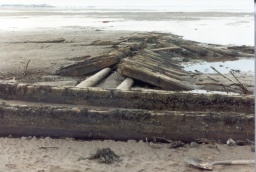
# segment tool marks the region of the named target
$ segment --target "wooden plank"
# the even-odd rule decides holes
[[[125,47],[120,48],[117,50],[98,56],[85,59],[83,62],[79,62],[62,68],[57,71],[56,74],[60,75],[71,76],[82,76],[98,71],[107,67],[110,67],[115,65],[124,57],[132,55],[132,51],[137,50],[139,50],[142,46],[141,42],[140,44],[135,44],[129,45]]]
[[[137,140],[145,140],[146,138],[150,141],[157,137],[162,137],[173,140],[180,140],[184,142],[190,142],[196,139],[201,138],[218,140],[224,142],[229,138],[236,140],[254,140],[254,114],[230,112],[191,112],[186,111],[182,112],[176,111],[154,111],[130,109],[106,109],[82,107],[69,107],[65,105],[26,105],[22,105],[2,103],[0,106],[0,136],[6,136],[11,135],[15,137],[28,136],[72,137],[86,139],[101,139],[124,140],[134,139]]]
[[[125,63],[128,64],[141,68],[147,68],[144,70],[149,70],[153,72],[157,72],[165,75],[178,80],[182,80],[180,76],[185,76],[183,75],[179,75],[175,74],[174,75],[172,71],[166,70],[159,65],[157,67],[154,63],[153,65],[148,62],[149,61],[145,62],[146,61],[136,59],[136,62],[135,60],[131,60],[127,59],[126,58]],[[143,63],[144,62],[146,63]]]
[[[107,67],[113,66],[113,65],[117,64],[120,60],[122,55],[120,54],[110,55],[106,54],[106,55],[99,56],[86,59],[82,62],[76,63],[72,65],[62,68],[59,70],[57,72],[58,75],[73,76],[82,76],[90,74],[90,73],[98,71]]]
[[[125,60],[133,62],[139,63],[143,65],[144,64],[146,66],[150,66],[150,68],[164,71],[171,73],[175,75],[182,76],[188,76],[187,71],[181,70],[182,69],[172,68],[172,65],[164,64],[165,63],[160,63],[156,61],[152,61],[151,58],[146,57],[142,56],[134,56],[133,58],[129,58],[125,59]]]
[[[165,51],[178,50],[182,48],[175,46],[171,47],[167,47],[154,49],[151,49],[151,51],[156,52],[161,51]]]
[[[227,49],[219,48],[209,47],[205,47],[205,48],[218,53],[225,55],[239,57],[237,56],[244,57],[253,57],[256,55],[252,54],[244,53],[236,51],[237,50]]]
[[[158,72],[155,72],[146,68],[142,68],[140,65],[136,65],[134,62],[130,61],[127,64],[127,60],[124,60],[123,63],[118,65],[118,72],[123,75],[128,77],[142,81],[162,88],[168,90],[192,90],[196,88],[196,85],[195,87],[191,84],[177,80],[173,78],[171,78],[166,75],[162,74]]]
[[[204,47],[195,45],[181,45],[179,46],[185,49],[189,49],[188,50],[193,52],[197,54],[198,56],[205,57],[217,57],[215,58],[223,57],[223,55],[217,52],[212,51]]]
[[[100,106],[109,107],[129,108],[138,109],[154,110],[195,111],[212,111],[239,112],[254,113],[254,95],[233,95],[211,94],[188,93],[184,92],[177,92],[158,90],[153,90],[145,91],[141,90],[137,91],[129,90],[117,90],[115,89],[109,90],[91,87],[89,88],[64,87],[42,86],[34,86],[30,84],[24,84],[10,83],[0,80],[0,98],[12,100],[20,100],[36,102],[59,103],[74,105]]]

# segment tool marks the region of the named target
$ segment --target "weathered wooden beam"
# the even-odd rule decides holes
[[[176,74],[176,72],[180,73],[178,72],[180,71],[176,71],[170,68],[169,69],[167,68],[161,67],[163,66],[159,64],[157,65],[153,63],[153,64],[148,61],[146,63],[144,59],[144,61],[139,59],[133,60],[126,59],[125,62],[125,64],[128,64],[136,66],[142,68],[146,68],[146,70],[149,70],[153,72],[158,72],[162,74],[166,75],[170,77],[178,80],[182,80],[181,77],[182,76],[187,76],[186,74],[182,73],[180,74]]]
[[[120,54],[116,54],[110,55],[106,54],[101,56],[93,57],[86,59],[82,62],[76,63],[72,65],[62,68],[59,70],[57,72],[58,75],[73,76],[82,76],[98,71],[107,67],[113,66],[113,65],[117,64],[120,60],[122,55]]]
[[[126,78],[116,89],[127,90],[129,90],[132,86],[134,82],[134,80],[130,78]]]
[[[151,49],[151,51],[155,52],[161,51],[165,51],[178,50],[182,48],[176,46],[174,47],[175,46],[171,47],[167,47],[154,49]]]
[[[83,81],[77,85],[76,86],[76,87],[83,88],[90,87],[94,86],[107,76],[111,71],[111,68],[106,68],[104,69],[103,69],[92,76]]]
[[[124,61],[123,63],[118,65],[118,72],[123,75],[128,77],[142,81],[159,87],[163,88],[167,90],[192,90],[196,88],[197,87],[193,87],[193,85],[187,82],[184,82],[170,77],[161,73],[154,71],[146,69],[148,68],[143,68],[139,65],[137,65],[131,61],[128,63]]]
[[[147,91],[121,90],[114,89],[110,90],[92,87],[87,88],[48,86],[34,86],[30,84],[25,84],[9,83],[0,80],[0,98],[12,100],[20,100],[36,102],[42,102],[82,105],[126,108],[141,109],[154,110],[195,111],[228,111],[250,113],[254,113],[254,95],[233,95],[211,94],[188,93],[157,90],[151,90]]]
[[[98,71],[107,67],[110,67],[117,64],[122,58],[129,56],[132,54],[132,51],[140,49],[142,46],[142,44],[133,44],[128,46],[120,48],[117,50],[98,56],[85,59],[83,62],[79,62],[62,68],[57,71],[56,74],[60,75],[71,76],[82,76]]]
[[[211,50],[201,46],[195,45],[181,45],[179,46],[185,49],[189,49],[188,50],[193,52],[197,54],[198,56],[205,57],[223,57],[223,55],[217,52],[213,51],[211,51]]]
[[[253,57],[256,55],[252,54],[244,53],[236,51],[237,50],[227,49],[219,48],[209,47],[205,47],[208,49],[215,52],[225,55],[239,57],[237,56],[244,57]]]
[[[224,142],[229,138],[236,140],[254,140],[254,114],[230,112],[191,112],[186,111],[182,112],[176,111],[153,111],[130,109],[105,109],[84,107],[70,107],[66,105],[24,105],[0,103],[0,136],[6,136],[11,135],[15,137],[26,136],[31,136],[70,137],[88,139],[101,139],[124,140],[134,139],[139,140],[143,139],[152,140],[156,137],[161,137],[174,140],[180,140],[185,142],[189,142],[199,138],[212,139]]]
[[[171,73],[175,75],[182,76],[187,76],[188,74],[188,72],[180,69],[174,68],[173,69],[172,64],[162,63],[160,61],[160,63],[156,61],[151,59],[151,58],[143,56],[133,56],[135,57],[130,58],[132,59],[128,58],[125,60],[136,63],[140,63],[142,65],[146,66],[150,66],[150,68],[155,69],[161,70],[164,71]]]

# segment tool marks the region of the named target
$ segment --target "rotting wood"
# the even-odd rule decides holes
[[[239,57],[237,56],[244,57],[253,57],[256,55],[252,54],[244,53],[236,51],[237,50],[227,49],[220,48],[208,47],[204,47],[212,51],[214,51],[221,54],[230,56],[234,56]]]
[[[87,45],[91,45],[98,46],[113,45],[117,45],[121,43],[121,41],[107,41],[97,40],[95,41],[94,41],[91,43]]]
[[[204,57],[216,57],[216,58],[218,57],[219,58],[224,56],[218,52],[215,52],[208,49],[204,47],[196,45],[181,45],[179,46],[185,49],[189,49],[187,50],[194,52],[199,56]]]
[[[134,82],[134,80],[130,78],[126,78],[116,89],[127,90],[129,90],[132,86]]]
[[[104,69],[103,69],[92,76],[83,81],[77,85],[76,86],[76,87],[83,88],[90,87],[94,86],[107,76],[111,71],[111,68],[106,68]]]
[[[165,51],[178,50],[182,48],[175,46],[177,47],[166,47],[162,48],[152,49],[150,50],[154,52],[162,51]]]
[[[181,76],[185,76],[189,75],[187,73],[189,72],[180,69],[174,68],[173,68],[172,64],[169,64],[159,63],[156,61],[155,61],[148,57],[139,56],[135,56],[132,58],[128,58],[124,60],[129,61],[132,63],[137,63],[142,65],[147,66],[152,69],[154,70],[158,70],[165,71],[171,73],[175,75]]]
[[[156,66],[151,64],[147,61],[147,63],[142,63],[146,61],[142,61],[137,59],[135,62],[135,60],[131,60],[127,59],[125,60],[125,64],[129,64],[135,66],[136,66],[142,69],[145,68],[147,70],[149,70],[153,72],[157,72],[167,76],[178,80],[182,80],[181,77],[182,76],[186,76],[188,75],[183,74],[178,75],[180,74],[174,73],[177,71],[170,69],[166,69],[165,71],[165,68],[160,65]]]
[[[62,68],[57,71],[56,74],[60,75],[75,76],[82,76],[98,71],[107,67],[110,67],[116,64],[123,58],[129,56],[134,49],[136,50],[141,48],[141,44],[133,44],[128,46],[127,46],[111,52],[99,56],[88,58],[81,62],[76,63]]]
[[[196,88],[196,87],[189,83],[184,81],[183,82],[167,76],[158,72],[154,72],[151,70],[146,68],[142,68],[141,66],[131,62],[132,63],[123,63],[118,66],[118,72],[123,75],[131,78],[135,79],[154,85],[162,88],[168,90],[192,90]]]
[[[131,90],[109,90],[92,87],[87,88],[67,87],[41,86],[35,86],[28,84],[19,84],[0,80],[0,96],[2,99],[30,101],[37,102],[60,103],[69,104],[97,106],[111,107],[128,108],[138,109],[157,110],[166,110],[185,111],[183,110],[192,111],[217,111],[215,112],[228,111],[254,113],[254,95],[231,95],[209,94],[188,93],[156,90],[137,90],[139,91]]]
[[[61,43],[65,41],[65,39],[63,38],[59,38],[55,39],[47,40],[33,41],[25,41],[21,43]]]
[[[254,127],[254,113],[221,112],[201,112],[185,111],[181,112],[175,111],[152,111],[133,109],[124,109],[110,108],[106,109],[83,107],[71,107],[64,105],[30,105],[24,106],[22,105],[1,103],[0,106],[0,136],[6,136],[11,135],[15,137],[26,136],[38,136],[42,137],[46,136],[55,137],[70,137],[88,139],[102,139],[125,140],[133,139],[137,140],[146,139],[150,141],[157,137],[164,137],[173,140],[179,140],[185,142],[194,141],[199,138],[212,139],[224,142],[229,138],[237,140],[253,140],[255,132]]]
[[[84,60],[84,61],[76,63],[72,65],[67,66],[60,69],[56,72],[58,75],[75,76],[82,76],[98,71],[107,67],[110,67],[118,63],[121,58],[122,58],[122,54],[114,54],[110,55],[106,54],[104,55],[99,56],[95,57],[92,57]]]

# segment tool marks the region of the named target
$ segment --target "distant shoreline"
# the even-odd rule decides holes
[[[45,7],[49,8],[50,7],[55,7],[47,4],[2,4],[0,7]]]

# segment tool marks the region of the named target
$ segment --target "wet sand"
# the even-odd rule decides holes
[[[0,167],[1,171],[24,171],[47,172],[76,172],[80,171],[93,172],[102,172],[106,171],[113,172],[123,172],[127,171],[142,172],[164,171],[169,172],[197,172],[204,171],[187,165],[183,162],[185,157],[195,157],[210,162],[220,160],[228,160],[233,159],[237,160],[244,159],[254,159],[254,154],[251,150],[251,146],[244,146],[230,147],[226,145],[217,144],[212,148],[208,145],[200,145],[196,148],[190,148],[188,144],[184,147],[174,149],[170,149],[170,144],[156,144],[139,141],[130,140],[126,142],[118,142],[109,140],[101,141],[77,141],[70,139],[58,139],[44,138],[38,139],[34,138],[26,138],[24,137],[19,139],[9,138],[0,138],[1,163]],[[103,149],[108,147],[119,156],[120,156],[121,162],[115,162],[112,164],[106,164],[98,162],[98,160],[91,160],[87,159],[90,155],[95,153],[98,149]],[[249,165],[215,165],[213,171],[218,172],[231,172],[235,171],[244,172],[254,172],[254,164]]]

